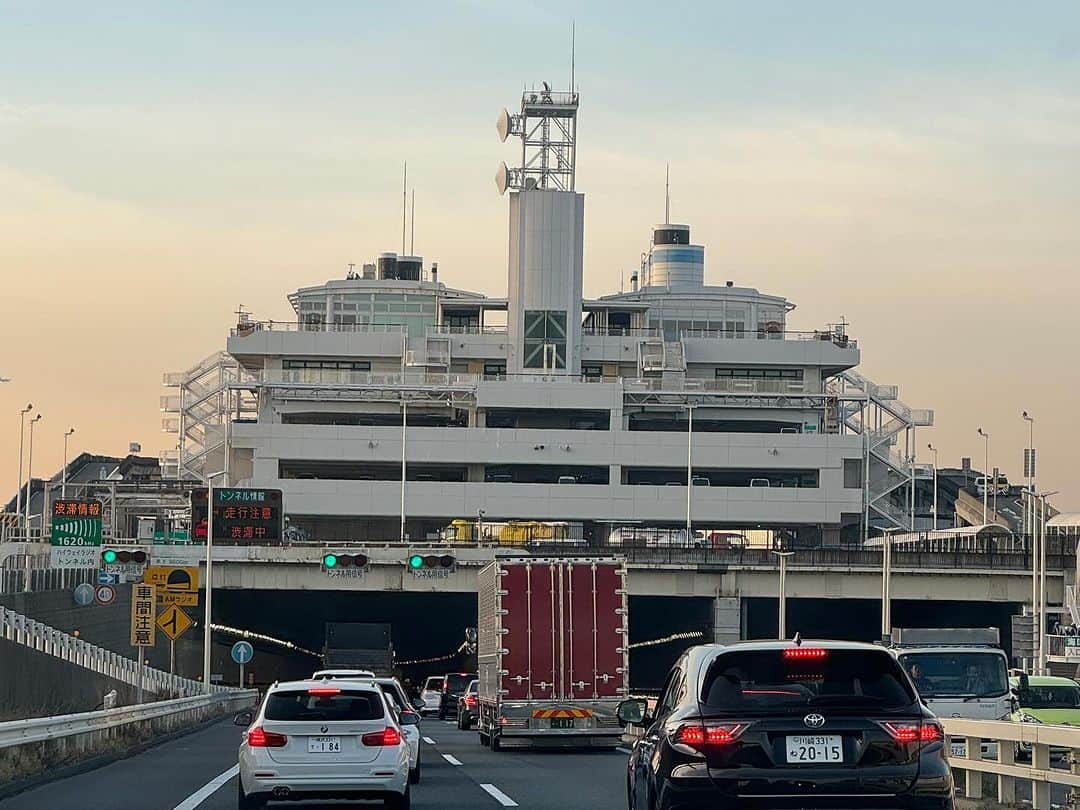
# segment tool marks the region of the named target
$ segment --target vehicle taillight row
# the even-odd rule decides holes
[[[689,724],[680,726],[675,735],[675,742],[697,750],[702,750],[712,747],[718,747],[730,744],[737,740],[749,725],[745,723],[722,723],[720,724]]]
[[[247,744],[251,747],[258,747],[277,748],[284,747],[287,743],[288,739],[286,735],[266,731],[261,727],[256,727],[249,730],[247,736]]]
[[[474,707],[477,702],[476,696],[469,695],[465,697],[465,704],[470,707]]]
[[[402,740],[400,732],[395,727],[387,727],[384,730],[363,735],[361,739],[363,745],[372,747],[377,746],[395,746],[400,745]]]
[[[822,648],[813,648],[796,647],[783,649],[783,657],[787,660],[821,660],[827,657],[828,651]]]
[[[883,722],[882,726],[897,742],[926,744],[944,740],[944,732],[942,726],[935,722],[925,722],[921,724],[905,723]]]

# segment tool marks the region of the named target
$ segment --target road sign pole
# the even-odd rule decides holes
[[[170,674],[175,674],[175,641],[170,638]]]
[[[143,662],[144,658],[143,651],[143,646],[137,646],[138,654],[138,665],[136,679],[137,703],[140,704],[143,702]]]
[[[239,666],[239,685],[242,689],[244,685],[244,665],[242,662]]]

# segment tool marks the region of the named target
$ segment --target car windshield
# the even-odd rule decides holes
[[[916,699],[895,660],[886,651],[802,648],[736,651],[718,654],[707,669],[700,697],[704,709],[757,713],[780,713],[805,710],[811,707],[828,707],[830,711],[888,711],[909,708]]]
[[[445,679],[448,691],[454,693],[459,693],[463,691],[471,680],[476,677],[470,674],[446,674]]]
[[[900,659],[922,697],[931,699],[953,697],[980,698],[1000,697],[1008,693],[1008,676],[1005,656],[990,650],[983,652],[924,652],[901,654]]]
[[[442,677],[438,676],[432,676],[427,679],[424,686],[424,691],[437,691],[441,689]]]
[[[373,691],[359,691],[345,690],[328,694],[312,694],[305,690],[285,690],[273,692],[268,696],[265,711],[265,719],[275,721],[320,722],[373,720],[383,718],[385,714],[380,695]]]
[[[1080,686],[1074,685],[1066,685],[1044,686],[1030,685],[1025,689],[1020,690],[1020,704],[1022,708],[1031,709],[1075,709],[1080,708]]]

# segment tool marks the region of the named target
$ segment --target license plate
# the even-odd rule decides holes
[[[838,735],[800,735],[786,737],[787,762],[804,764],[823,763],[834,763],[843,762],[842,738]]]
[[[552,718],[550,722],[552,729],[570,729],[574,728],[574,718]]]
[[[308,753],[341,753],[341,746],[340,737],[308,737]]]
[[[961,758],[966,757],[966,741],[950,742],[950,756]]]

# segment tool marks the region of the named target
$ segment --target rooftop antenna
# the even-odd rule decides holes
[[[409,254],[410,256],[414,255],[415,227],[415,187],[412,190],[411,208],[410,219],[411,223],[410,230],[410,247]]]
[[[407,160],[405,160],[403,170],[403,200],[402,223],[402,236],[401,251],[403,255],[405,254],[406,240],[406,226],[407,204]]]
[[[670,200],[669,163],[666,163],[665,172],[665,224],[670,224]]]
[[[571,33],[571,73],[570,90],[572,93],[576,91],[575,84],[575,38],[576,20],[572,20]]]

